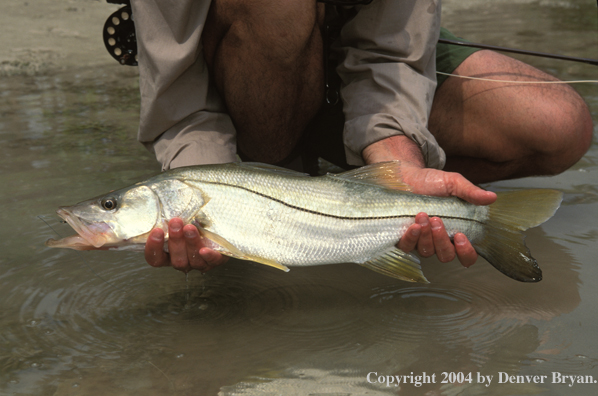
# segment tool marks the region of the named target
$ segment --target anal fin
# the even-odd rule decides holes
[[[394,248],[364,263],[359,264],[369,269],[384,275],[409,282],[430,283],[428,281],[422,272],[419,259],[412,255],[404,252],[398,248]]]

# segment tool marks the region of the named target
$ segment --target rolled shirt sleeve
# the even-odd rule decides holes
[[[236,160],[236,132],[225,106],[210,80],[202,50],[201,35],[210,6],[210,1],[197,1],[183,0],[175,2],[163,2],[159,0],[132,0],[132,5],[137,35],[141,100],[140,123],[137,139],[155,154],[164,170],[181,166],[207,163],[230,162]]]
[[[341,61],[337,69],[342,81],[341,92],[345,112],[344,143],[348,164],[363,165],[362,150],[370,144],[395,135],[405,135],[418,144],[422,151],[427,167],[442,169],[445,163],[445,154],[427,128],[428,121],[436,85],[435,66],[435,50],[440,28],[440,0],[374,0],[371,4],[361,7],[354,18],[348,21],[343,27],[339,38],[332,47]]]

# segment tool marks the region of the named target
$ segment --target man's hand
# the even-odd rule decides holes
[[[394,136],[369,145],[362,153],[367,164],[393,160],[401,160],[401,175],[403,182],[411,186],[414,193],[435,196],[455,196],[477,205],[488,205],[496,201],[496,194],[482,189],[474,185],[460,174],[426,168],[419,148],[415,143],[405,136]],[[424,213],[419,213],[416,217],[415,223],[410,227],[399,242],[398,247],[407,253],[415,249],[424,257],[429,257],[436,254],[441,262],[448,262],[458,257],[463,266],[468,267],[474,264],[477,259],[477,254],[466,236],[458,232],[454,237],[454,245],[450,240],[441,219],[437,217],[430,218]]]
[[[184,226],[182,220],[178,218],[174,218],[169,221],[168,228],[169,237],[168,242],[168,253],[164,251],[164,230],[157,228],[151,231],[145,246],[145,258],[148,264],[154,267],[171,266],[186,273],[194,269],[205,272],[228,261],[228,257],[222,255],[216,251],[205,247],[198,230],[195,226],[190,224]]]

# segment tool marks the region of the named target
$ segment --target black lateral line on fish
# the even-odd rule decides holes
[[[344,220],[379,220],[401,218],[415,217],[415,215],[400,215],[388,216],[366,217],[347,217],[324,213],[318,212],[316,211],[295,206],[276,198],[267,195],[242,186],[238,186],[219,182],[205,182],[205,183],[225,186],[230,187],[238,188],[271,200],[282,204],[290,208],[313,214]],[[469,221],[474,222],[484,225],[484,223],[478,220],[467,218],[445,215],[433,215],[428,214],[429,217],[442,217],[443,219]]]

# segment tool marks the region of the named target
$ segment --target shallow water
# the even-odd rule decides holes
[[[502,395],[506,394],[595,395],[598,384],[552,384],[552,372],[598,377],[598,318],[598,271],[595,267],[598,235],[598,146],[595,141],[587,155],[572,169],[557,177],[524,179],[487,185],[494,190],[534,187],[559,188],[566,193],[563,205],[551,221],[527,233],[527,242],[545,273],[540,284],[522,284],[504,277],[482,260],[469,270],[427,259],[423,266],[431,285],[412,285],[384,277],[350,264],[298,269],[285,273],[253,263],[232,262],[205,275],[150,268],[139,254],[120,252],[77,252],[44,248],[44,240],[71,232],[53,216],[54,209],[126,185],[160,171],[156,161],[135,140],[138,106],[136,69],[117,65],[105,52],[100,34],[104,20],[116,7],[92,0],[39,1],[35,3],[3,1],[1,20],[6,28],[0,39],[0,221],[0,291],[0,394],[39,395],[235,395],[239,394],[304,395]],[[518,1],[444,0],[444,26],[473,41],[586,57],[598,57],[597,11],[594,1]],[[596,67],[543,59],[521,58],[564,79],[597,78]],[[370,371],[383,375],[435,374],[435,384],[392,386],[367,381]],[[513,375],[546,375],[544,384],[499,384],[499,371]],[[576,85],[590,106],[595,122],[598,118],[598,91],[596,85]],[[443,383],[443,372],[472,374],[472,383]],[[478,375],[494,375],[491,386],[476,384]]]

